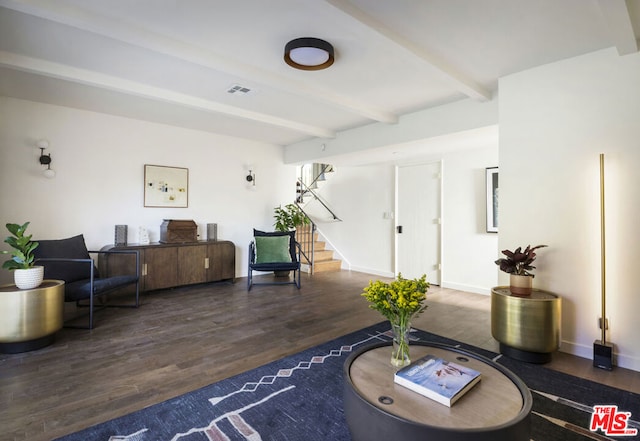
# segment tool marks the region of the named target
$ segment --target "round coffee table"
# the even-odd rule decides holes
[[[412,361],[429,354],[470,367],[482,373],[482,380],[450,407],[444,405],[394,383],[395,368],[390,363],[391,343],[383,343],[367,346],[352,354],[346,361],[344,367],[344,411],[353,441],[423,440],[427,439],[447,441],[485,440],[530,441],[530,414],[532,406],[531,393],[522,380],[502,366],[477,354],[447,345],[420,342],[411,344],[410,350]]]

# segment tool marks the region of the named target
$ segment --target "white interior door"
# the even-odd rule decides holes
[[[403,166],[397,167],[396,218],[396,274],[401,272],[404,278],[416,278],[426,273],[429,284],[440,285],[441,227],[441,162],[426,164]]]

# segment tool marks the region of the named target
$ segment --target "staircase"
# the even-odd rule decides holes
[[[324,272],[340,271],[342,264],[341,259],[335,259],[333,250],[326,249],[326,242],[319,240],[319,235],[317,231],[314,231],[314,225],[300,226],[296,231],[296,239],[301,245],[302,255],[301,260],[302,264],[308,266],[308,271],[313,273]]]
[[[296,186],[296,204],[311,220],[311,225],[299,227],[296,233],[296,239],[301,244],[302,258],[302,263],[306,265],[310,273],[321,272],[340,271],[343,261],[334,258],[334,251],[326,248],[326,242],[319,240],[317,221],[334,222],[340,220],[318,194],[319,188],[318,184],[326,179],[326,174],[333,171],[333,166],[325,164],[305,164],[300,169],[300,176]]]

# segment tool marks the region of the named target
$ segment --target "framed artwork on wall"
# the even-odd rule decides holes
[[[486,168],[486,232],[498,233],[498,212],[499,214],[498,206],[499,196],[498,173],[498,167]]]
[[[144,207],[163,207],[188,208],[188,169],[186,168],[151,165],[146,164],[144,170]]]

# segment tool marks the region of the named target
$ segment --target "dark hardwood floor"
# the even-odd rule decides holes
[[[383,317],[369,308],[360,294],[369,281],[378,277],[362,273],[342,271],[338,273],[319,273],[311,277],[303,274],[302,289],[298,291],[294,286],[255,286],[250,293],[246,291],[246,279],[238,279],[235,284],[219,283],[146,293],[139,309],[105,309],[97,312],[95,330],[62,329],[54,344],[41,350],[20,354],[0,354],[0,441],[48,440],[131,412],[195,389],[381,321]],[[435,287],[428,291],[428,310],[413,322],[415,327],[495,351],[497,346],[490,333],[490,297]],[[640,393],[640,373],[618,368],[608,372],[593,368],[590,361],[558,352],[548,367]]]

